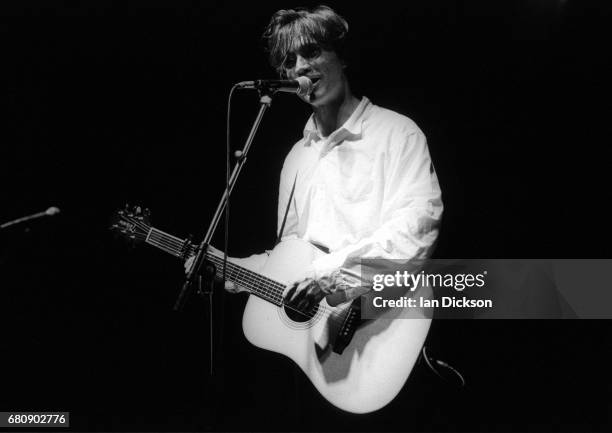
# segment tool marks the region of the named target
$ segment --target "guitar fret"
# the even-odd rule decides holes
[[[227,262],[227,267],[234,276],[235,281],[237,284],[245,286],[249,288],[257,289],[253,283],[252,279],[241,276],[242,270],[231,262]],[[218,258],[214,256],[211,256],[211,261],[216,264],[219,275],[222,275],[222,271],[223,261]]]
[[[277,305],[282,305],[282,297],[273,291],[266,290],[265,284],[263,285],[260,277],[255,273],[230,262],[227,262],[227,268],[235,274],[234,282],[248,289],[255,294]],[[213,263],[217,265],[217,272],[220,277],[222,274],[223,260],[215,255],[209,253],[209,257]]]
[[[153,233],[152,231],[152,235],[156,236],[161,240],[171,245],[173,244],[176,245],[182,245],[183,241],[177,238],[176,238],[169,236],[162,232],[156,231],[154,231]]]
[[[169,243],[179,243],[183,242],[179,239],[168,235],[153,228],[151,231],[151,236],[156,236],[160,239],[165,241]]]
[[[175,249],[170,246],[166,245],[162,240],[156,239],[151,239],[147,242],[170,253],[176,256],[178,256],[178,254]]]
[[[172,246],[173,239],[168,240],[164,233],[152,228],[149,232],[147,237],[146,242],[164,250],[165,251],[176,256],[180,256],[180,248],[178,249]]]
[[[278,306],[283,305],[283,293],[286,286],[267,277],[263,276],[231,262],[227,262],[226,277],[235,283],[246,288],[250,292]],[[197,250],[197,246],[191,244],[186,241],[157,229],[151,227],[148,231],[145,242],[151,245],[159,248],[177,257],[181,257],[185,254],[190,257],[195,254]],[[222,278],[224,257],[217,252],[209,251],[206,256],[216,267],[216,274]]]
[[[262,283],[269,285],[277,286],[277,288],[281,287],[281,290],[284,289],[284,285],[280,285],[280,283],[262,275],[256,273],[245,268],[241,268],[245,271],[243,272],[250,274],[254,277],[262,281]],[[218,258],[223,261],[222,257],[219,257],[211,253],[208,254],[212,256]]]
[[[145,239],[145,243],[146,242],[148,243],[150,238],[152,234],[154,229],[152,228],[150,228]]]
[[[185,241],[177,237],[161,231],[162,230],[160,230],[153,228],[151,229],[157,234],[164,237],[164,238],[175,241],[175,242],[183,244],[182,243]]]

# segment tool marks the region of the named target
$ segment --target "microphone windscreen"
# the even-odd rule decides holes
[[[46,215],[51,216],[55,215],[59,213],[60,213],[60,209],[57,207],[53,206],[49,208],[45,211],[45,213]]]
[[[313,84],[312,82],[308,77],[304,76],[300,76],[296,78],[296,80],[299,84],[299,88],[297,92],[298,95],[304,96],[308,96],[312,91]]]

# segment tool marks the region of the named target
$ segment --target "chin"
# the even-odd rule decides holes
[[[326,105],[332,105],[341,102],[344,96],[343,88],[339,86],[338,87],[334,86],[333,88],[329,88],[325,87],[317,89],[313,92],[312,96],[314,96],[308,103],[314,107],[320,107]]]
[[[308,102],[311,106],[316,107],[322,105],[321,98],[313,97],[311,96],[310,100]]]
[[[324,105],[330,102],[333,98],[331,98],[329,94],[327,94],[323,93],[318,95],[315,91],[311,96],[310,100],[308,101],[311,106],[318,107]]]

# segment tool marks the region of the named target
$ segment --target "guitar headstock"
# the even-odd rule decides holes
[[[110,230],[123,236],[127,239],[134,242],[140,242],[145,241],[151,227],[150,222],[150,211],[139,206],[130,206],[126,205],[124,209],[117,211],[114,216],[111,223]]]

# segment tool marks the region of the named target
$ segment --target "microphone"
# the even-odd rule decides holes
[[[60,213],[60,209],[54,206],[53,206],[49,208],[44,213],[48,216],[52,216],[57,214]]]
[[[10,226],[31,220],[46,216],[53,216],[61,212],[58,207],[52,206],[47,209],[46,211],[40,212],[30,215],[13,220],[0,225],[0,230]]]
[[[294,93],[300,96],[307,96],[312,92],[313,82],[307,77],[301,76],[293,80],[266,80],[244,81],[237,84],[238,88],[249,89],[268,89],[281,92]]]

